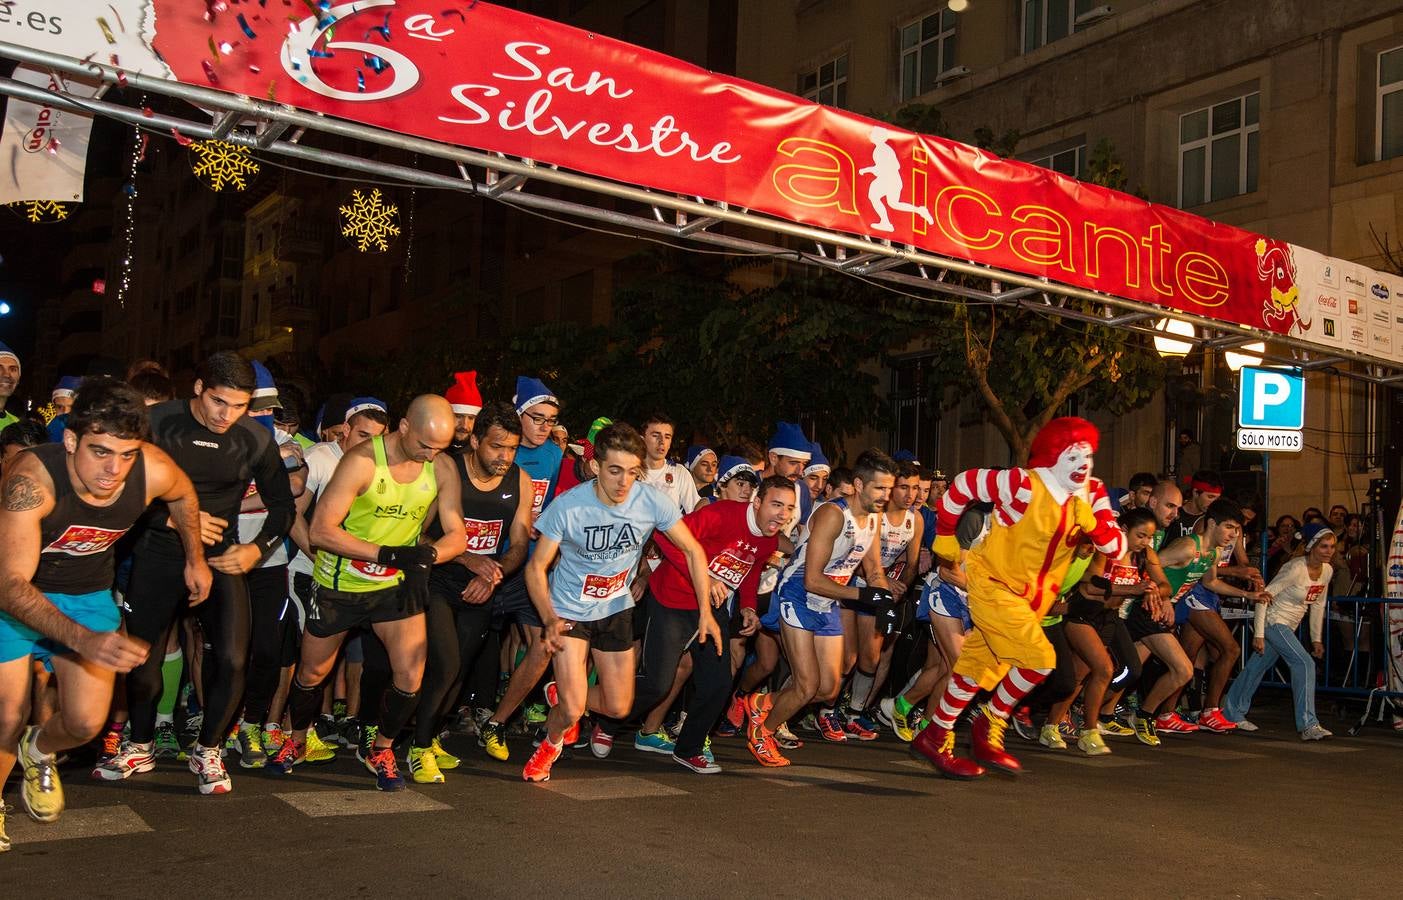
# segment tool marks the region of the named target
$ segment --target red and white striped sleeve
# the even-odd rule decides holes
[[[1113,559],[1117,559],[1124,553],[1124,536],[1117,522],[1117,517],[1104,484],[1099,479],[1091,478],[1088,485],[1093,513],[1096,519],[1096,527],[1090,535],[1098,551],[1109,556]]]
[[[1010,525],[1020,520],[1027,509],[1032,493],[1030,477],[1024,469],[1013,468],[1004,470],[986,469],[975,469],[963,471],[957,475],[942,498],[937,513],[936,536],[953,535],[960,516],[971,503],[988,502],[995,504],[995,514],[1001,523]]]

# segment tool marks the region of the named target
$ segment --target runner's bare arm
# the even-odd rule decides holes
[[[433,542],[437,560],[441,562],[451,561],[466,550],[466,532],[461,502],[461,482],[458,477],[456,466],[446,454],[439,454],[433,462],[438,488],[436,500],[438,520],[444,535]]]
[[[547,573],[559,553],[559,543],[553,539],[542,535],[537,540],[534,551],[526,564],[524,577],[529,597],[542,623],[542,639],[548,651],[553,653],[563,649],[562,635],[570,626],[560,619],[551,603]]]
[[[811,533],[805,545],[805,566],[804,587],[807,592],[833,600],[853,600],[859,597],[857,588],[840,584],[825,575],[824,570],[830,562],[833,545],[842,528],[843,513],[837,506],[826,504],[819,507],[812,513],[808,524]]]
[[[342,526],[354,500],[368,488],[373,478],[375,465],[371,453],[371,442],[366,441],[344,455],[318,501],[309,531],[312,546],[343,557],[373,562],[378,560],[379,546],[349,534]]]
[[[880,540],[875,540],[868,549],[862,561],[863,577],[864,581],[870,586],[891,590],[886,575],[881,563],[881,549]]]
[[[532,500],[532,486],[529,476],[523,468],[519,470],[518,507],[509,527],[509,547],[498,561],[504,578],[513,574],[522,567],[525,561],[530,538]]]

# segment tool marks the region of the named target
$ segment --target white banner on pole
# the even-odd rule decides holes
[[[1385,635],[1388,646],[1388,690],[1393,691],[1403,691],[1403,602],[1385,604]],[[1392,534],[1385,563],[1384,578],[1384,595],[1386,599],[1403,601],[1403,508],[1400,508]]]
[[[90,116],[11,98],[7,105],[3,131],[0,135],[0,203],[42,200],[68,203],[82,201],[85,171],[92,121]],[[64,78],[60,75],[20,65],[13,75],[14,80],[79,97],[94,97],[98,85]]]

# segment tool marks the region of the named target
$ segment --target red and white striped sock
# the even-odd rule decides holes
[[[953,674],[948,683],[946,691],[932,710],[928,714],[931,723],[940,728],[953,729],[960,714],[976,696],[981,688],[977,683],[959,674]]]
[[[1052,669],[1012,668],[996,688],[989,704],[990,709],[997,718],[1006,719],[1011,715],[1018,702],[1045,680]]]

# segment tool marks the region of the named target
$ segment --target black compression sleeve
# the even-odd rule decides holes
[[[288,533],[295,517],[295,505],[288,476],[275,442],[269,438],[262,446],[261,451],[253,461],[252,465],[255,485],[267,511],[267,518],[253,542],[259,547],[265,557]]]

